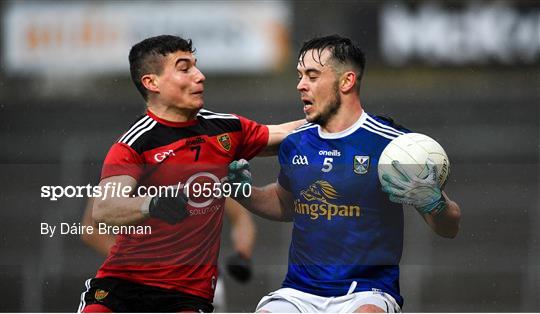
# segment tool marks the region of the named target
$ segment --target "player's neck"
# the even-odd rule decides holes
[[[152,104],[148,103],[147,109],[153,114],[161,119],[166,120],[172,122],[185,122],[190,121],[196,119],[197,114],[198,110],[183,109],[175,107],[167,106]]]
[[[333,117],[331,117],[325,125],[321,127],[322,131],[326,133],[336,133],[341,132],[349,128],[359,120],[363,112],[361,104],[359,102],[355,104],[351,103],[347,104],[342,104],[340,108]]]

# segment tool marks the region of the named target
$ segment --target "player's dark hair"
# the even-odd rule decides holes
[[[130,71],[132,80],[135,85],[145,100],[148,98],[148,92],[141,82],[141,78],[147,74],[160,74],[163,69],[163,57],[171,53],[179,51],[194,53],[196,51],[192,46],[192,42],[189,38],[187,40],[177,36],[169,35],[162,35],[148,38],[134,45],[131,49],[129,55]]]
[[[338,35],[328,35],[330,36],[316,37],[303,43],[299,53],[298,60],[303,65],[305,56],[308,51],[312,51],[314,59],[318,61],[322,65],[320,59],[324,50],[328,49],[331,54],[331,61],[338,64],[351,66],[357,75],[357,91],[360,91],[360,84],[364,71],[366,60],[364,52],[354,43],[349,38],[345,38]],[[319,58],[314,58],[316,53]]]

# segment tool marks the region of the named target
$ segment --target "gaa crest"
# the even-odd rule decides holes
[[[227,151],[229,151],[231,147],[231,140],[229,135],[226,133],[224,134],[220,135],[217,138],[218,142],[221,146],[221,147]]]
[[[370,157],[368,156],[354,156],[353,165],[353,171],[357,174],[358,174],[362,175],[367,173],[369,168],[370,161]]]

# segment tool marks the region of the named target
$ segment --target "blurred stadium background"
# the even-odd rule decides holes
[[[444,146],[452,161],[452,174],[446,191],[461,204],[463,215],[461,234],[454,240],[437,239],[414,211],[406,211],[405,249],[402,264],[401,286],[405,301],[404,312],[540,312],[538,293],[540,288],[539,137],[540,77],[540,1],[402,1],[330,1],[201,2],[141,1],[134,2],[4,1],[0,3],[1,28],[0,111],[0,294],[1,312],[57,312],[76,311],[85,278],[92,277],[103,259],[83,244],[77,236],[40,236],[40,223],[79,222],[85,205],[85,199],[64,199],[54,202],[40,198],[40,186],[96,183],[101,163],[110,145],[144,108],[144,103],[129,80],[127,54],[130,46],[145,37],[167,33],[193,38],[202,71],[206,74],[206,108],[221,112],[235,112],[267,124],[299,118],[303,115],[296,89],[295,57],[301,43],[312,36],[337,33],[356,39],[367,52],[368,63],[361,96],[365,110],[394,117],[398,122],[418,132],[429,134]],[[241,286],[225,274],[228,311],[251,312],[262,295],[279,287],[285,273],[291,225],[256,219],[259,229],[254,259],[255,275],[250,283]],[[256,159],[253,163],[256,185],[274,181],[278,170],[276,158]],[[227,222],[224,227],[222,257],[231,251]]]

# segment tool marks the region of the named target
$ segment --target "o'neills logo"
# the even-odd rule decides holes
[[[331,151],[321,150],[319,151],[319,155],[324,156],[332,156],[337,157],[341,156],[341,152],[339,150],[335,149]]]
[[[356,205],[336,205],[331,202],[340,198],[339,194],[329,182],[322,180],[318,180],[305,189],[300,192],[303,200],[299,199],[294,200],[294,207],[295,213],[309,215],[312,220],[318,219],[320,217],[324,217],[328,220],[332,220],[332,218],[337,216],[342,217],[360,217],[360,207]]]

